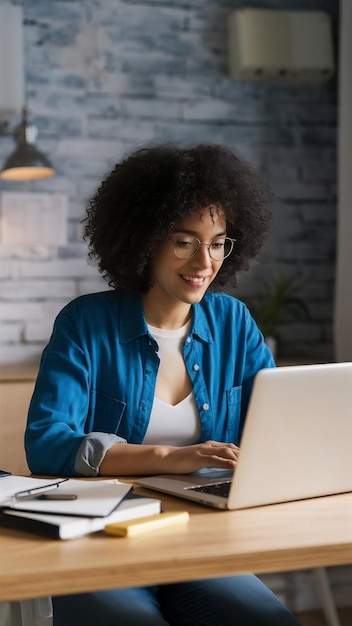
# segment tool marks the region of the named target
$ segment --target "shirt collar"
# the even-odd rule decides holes
[[[148,328],[144,316],[140,294],[124,292],[120,294],[121,304],[120,309],[121,313],[120,320],[120,339],[121,343],[126,343],[143,335],[148,334]]]
[[[121,343],[126,343],[141,336],[149,334],[147,324],[144,316],[141,297],[139,293],[125,293],[120,294],[121,300],[120,335],[120,339]],[[202,302],[193,305],[193,321],[190,333],[196,335],[203,341],[207,343],[213,343],[213,337]]]
[[[206,315],[205,308],[202,302],[193,305],[193,323],[192,327],[191,332],[199,337],[203,341],[207,343],[213,343],[214,341],[212,332],[210,328],[208,320]]]

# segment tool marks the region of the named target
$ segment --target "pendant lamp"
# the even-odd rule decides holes
[[[17,145],[14,151],[6,160],[0,172],[0,178],[11,181],[27,181],[40,179],[50,177],[55,175],[55,170],[46,156],[37,148],[35,144],[38,132],[36,126],[28,122],[28,113],[26,107],[22,111],[22,120],[14,129],[12,133],[6,133],[12,135]]]

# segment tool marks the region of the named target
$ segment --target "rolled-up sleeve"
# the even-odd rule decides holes
[[[97,476],[99,473],[99,467],[107,451],[117,443],[126,443],[126,440],[114,434],[99,432],[92,432],[87,435],[79,447],[76,456],[74,468],[76,474],[89,477]]]

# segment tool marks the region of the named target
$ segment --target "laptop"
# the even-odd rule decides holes
[[[341,493],[352,491],[352,362],[311,365],[289,366],[260,370],[255,378],[240,446],[239,460],[234,472],[210,468],[192,474],[178,475],[159,475],[137,479],[137,485],[198,502],[216,508],[233,510]]]

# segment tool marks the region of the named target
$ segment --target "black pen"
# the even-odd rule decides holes
[[[33,499],[39,496],[39,494],[43,494],[49,491],[57,489],[61,484],[68,481],[70,479],[66,478],[53,483],[44,485],[39,487],[35,487],[31,489],[18,492],[13,495],[14,499],[16,500],[29,499]]]

